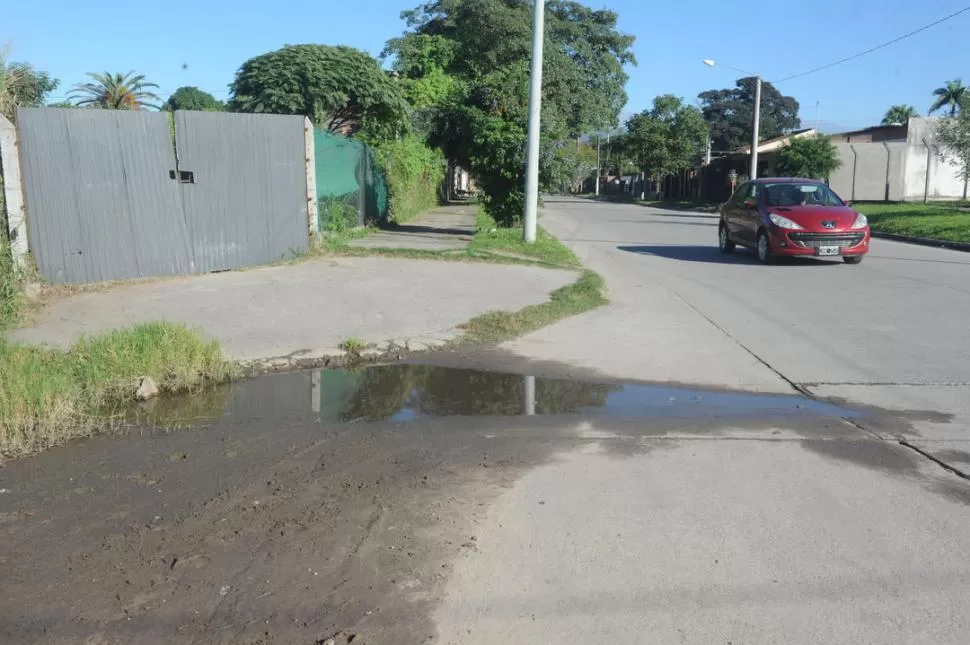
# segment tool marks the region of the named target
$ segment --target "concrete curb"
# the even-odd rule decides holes
[[[911,236],[888,233],[883,232],[871,231],[871,236],[880,239],[886,239],[894,241],[932,247],[941,248],[964,252],[970,252],[970,243],[962,243]]]
[[[248,377],[261,374],[294,371],[303,369],[352,367],[375,363],[400,361],[416,354],[442,349],[462,336],[460,329],[449,332],[411,339],[398,339],[377,343],[371,343],[358,352],[349,352],[341,348],[322,348],[311,350],[306,350],[283,356],[242,360],[236,361]]]

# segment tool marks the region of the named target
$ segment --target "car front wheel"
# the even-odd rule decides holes
[[[774,259],[770,246],[770,242],[767,234],[764,230],[758,233],[757,244],[757,254],[760,261],[765,264],[769,264],[773,263]]]
[[[719,229],[719,250],[725,254],[730,254],[734,252],[736,248],[736,244],[731,240],[726,226],[722,223]]]

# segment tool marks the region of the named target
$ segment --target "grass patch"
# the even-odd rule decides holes
[[[970,208],[970,203],[966,202],[926,203],[865,203],[855,202],[852,207],[868,217],[871,229],[877,232],[911,236],[943,241],[970,243],[970,210],[958,210]]]
[[[466,334],[465,340],[473,342],[494,343],[514,338],[549,325],[565,318],[591,310],[608,302],[605,293],[605,284],[601,276],[590,270],[585,270],[576,281],[553,292],[549,301],[541,304],[528,306],[516,312],[490,312],[472,319],[464,327]]]
[[[352,337],[341,342],[339,347],[343,350],[351,354],[359,354],[365,347],[365,343],[360,338]]]
[[[538,226],[536,240],[534,244],[527,244],[523,239],[523,229],[521,225],[510,228],[497,227],[495,220],[485,213],[483,209],[479,209],[476,222],[477,232],[468,248],[469,253],[486,253],[494,255],[510,254],[515,257],[534,260],[556,266],[573,268],[580,266],[578,259],[565,245]]]
[[[0,456],[15,456],[42,450],[70,439],[90,434],[110,424],[133,399],[142,377],[150,377],[164,393],[198,392],[210,384],[228,381],[235,375],[235,368],[223,355],[217,342],[204,340],[185,326],[167,323],[148,323],[80,340],[67,352],[34,346],[12,344],[0,338]]]

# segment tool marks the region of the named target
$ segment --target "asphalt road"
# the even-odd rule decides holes
[[[641,452],[618,457],[607,449],[624,434],[591,433],[600,439],[528,472],[492,504],[477,541],[480,551],[460,558],[435,615],[442,643],[482,644],[539,642],[748,644],[793,643],[963,643],[970,625],[970,512],[970,484],[955,471],[970,472],[970,332],[970,255],[875,240],[863,265],[811,262],[765,267],[746,251],[724,258],[716,248],[716,220],[704,215],[550,197],[543,223],[610,284],[612,304],[506,344],[503,349],[538,367],[563,362],[604,376],[839,397],[867,407],[862,418],[792,430],[781,421],[751,433],[727,420],[713,420],[718,431],[640,439]]]

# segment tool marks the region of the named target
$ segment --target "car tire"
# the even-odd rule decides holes
[[[722,254],[732,254],[736,249],[736,245],[730,238],[727,228],[724,224],[721,224],[719,228],[719,249]]]
[[[864,256],[860,255],[855,256],[847,256],[843,257],[843,261],[845,264],[856,265],[861,263]]]
[[[763,230],[758,233],[756,251],[759,260],[765,264],[773,264],[775,261],[775,257],[772,253],[770,247],[770,242],[767,233]]]

